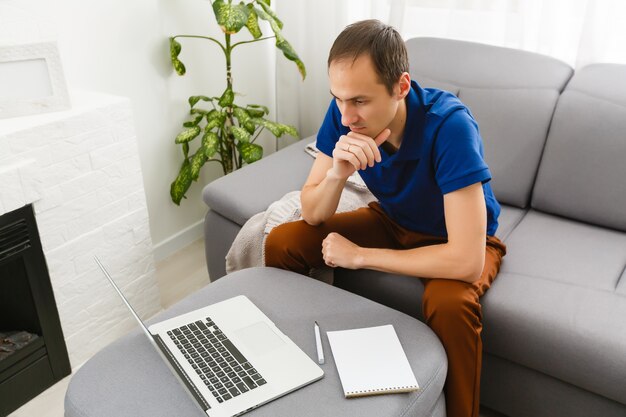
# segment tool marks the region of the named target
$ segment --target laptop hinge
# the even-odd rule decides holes
[[[155,341],[161,349],[172,368],[179,376],[181,380],[186,386],[189,392],[205,411],[211,409],[210,405],[209,405],[193,383],[182,369],[180,365],[164,342],[159,335],[152,335]]]

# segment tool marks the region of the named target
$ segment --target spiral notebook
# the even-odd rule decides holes
[[[328,337],[335,362],[346,398],[383,394],[409,392],[418,390],[419,386],[393,326],[387,325],[383,326],[327,332]]]

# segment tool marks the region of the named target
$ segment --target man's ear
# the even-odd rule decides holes
[[[407,72],[403,72],[400,77],[397,85],[398,87],[398,93],[397,98],[400,99],[404,99],[408,94],[411,88],[411,80],[410,76]]]

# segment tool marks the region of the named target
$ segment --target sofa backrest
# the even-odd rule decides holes
[[[493,175],[492,186],[499,202],[523,208],[529,205],[531,192],[557,99],[574,71],[567,64],[549,57],[529,52],[462,41],[430,38],[415,38],[407,41],[411,75],[421,86],[444,89],[454,93],[468,106],[478,122],[485,147],[485,158]]]
[[[626,231],[626,65],[608,64],[593,64],[576,72],[559,99],[553,119],[545,149],[540,165],[532,199],[532,207],[539,210],[610,228]]]

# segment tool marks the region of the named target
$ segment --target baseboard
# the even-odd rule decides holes
[[[156,263],[166,258],[194,242],[203,237],[203,232],[204,218],[196,223],[175,234],[154,246],[153,252]]]

